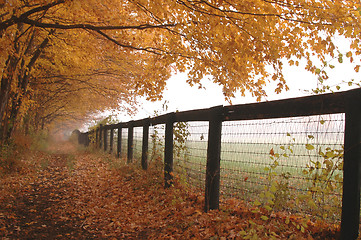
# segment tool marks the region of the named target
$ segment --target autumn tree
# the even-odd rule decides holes
[[[76,111],[78,119],[98,110],[116,107],[125,102],[134,102],[135,96],[145,95],[152,100],[160,98],[167,79],[174,71],[187,71],[190,85],[198,84],[205,75],[211,75],[213,81],[223,86],[223,93],[229,100],[237,90],[244,94],[247,91],[259,98],[266,95],[263,86],[274,80],[277,84],[276,93],[288,88],[282,72],[285,59],[291,65],[298,65],[302,58],[307,62],[306,69],[312,72],[317,72],[317,64],[337,55],[338,47],[333,37],[342,36],[349,39],[350,51],[347,55],[351,60],[361,53],[360,36],[360,3],[352,0],[333,0],[317,1],[295,0],[291,1],[265,0],[248,1],[244,0],[203,0],[199,1],[177,0],[152,1],[146,0],[130,0],[124,1],[104,0],[100,1],[62,0],[4,1],[0,3],[0,44],[1,94],[0,117],[2,121],[3,136],[10,136],[13,126],[22,119],[19,115],[21,109],[26,112],[26,106],[32,106],[33,119],[40,117],[50,122],[59,119],[64,120]],[[355,70],[359,70],[359,63],[355,63]]]

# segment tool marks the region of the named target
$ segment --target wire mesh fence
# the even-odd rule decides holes
[[[181,176],[184,177],[187,182],[198,189],[203,191],[204,187],[206,170],[207,152],[208,130],[209,125],[208,122],[190,122],[192,123],[175,124],[175,130],[174,128],[175,136],[174,147],[175,151],[174,155],[175,159],[175,172]]]
[[[143,128],[141,127],[135,127],[133,131],[134,131],[133,140],[133,161],[135,161],[139,163],[138,165],[140,166],[140,163],[142,155],[142,144]]]
[[[266,206],[272,205],[275,210],[310,214],[334,221],[339,221],[341,216],[343,148],[344,138],[345,118],[344,114],[332,114],[315,116],[239,121],[226,121],[222,123],[221,160],[221,166],[220,170],[221,178],[220,193],[222,198],[233,197],[241,199],[251,204]],[[174,162],[174,172],[189,184],[200,191],[204,191],[206,172],[209,122],[175,122],[174,127],[174,144],[173,148]],[[148,154],[149,164],[163,163],[164,159],[165,124],[150,126],[149,133],[149,143]],[[140,162],[142,157],[142,147],[143,127],[133,127],[133,162]],[[116,154],[118,133],[118,128],[108,132],[107,138],[108,150],[113,149],[113,153]],[[128,128],[122,128],[121,155],[124,159],[128,158]]]
[[[342,174],[344,131],[344,114],[318,115],[317,116],[223,122],[222,127],[221,162],[221,197],[235,197],[256,205],[271,205],[275,210],[310,214],[334,221],[340,221],[341,212]],[[206,171],[208,132],[209,122],[191,122],[187,123],[174,123],[174,170],[182,179],[200,191],[204,191],[204,187]],[[151,128],[150,133],[151,144],[149,153],[151,160],[156,155],[163,160],[164,140],[164,126],[156,125]]]
[[[164,155],[165,137],[164,139],[165,133],[165,124],[157,124],[159,125],[150,126],[149,131],[149,148],[148,153],[149,165],[153,164],[160,163],[164,161]]]
[[[101,138],[102,133],[107,134],[106,130],[122,127],[122,138],[121,157],[126,158],[129,152],[135,148],[133,157],[139,159],[143,156],[142,165],[158,163],[163,166],[165,187],[170,187],[173,180],[173,171],[189,183],[205,193],[205,211],[219,208],[219,198],[235,197],[267,211],[275,210],[294,213],[298,212],[308,216],[319,217],[336,222],[341,220],[341,236],[345,239],[353,239],[358,236],[360,211],[360,190],[361,128],[361,115],[359,110],[361,106],[361,89],[356,89],[351,91],[253,104],[237,105],[170,113],[152,118],[144,119],[102,127],[96,130],[97,147],[107,143]],[[141,155],[139,154],[142,147],[142,127],[147,131],[150,123],[149,135]],[[133,145],[128,147],[128,129],[132,130],[129,138]]]
[[[128,128],[123,128],[121,129],[122,131],[121,148],[122,150],[120,154],[120,157],[125,159],[126,158],[127,158],[128,139]]]
[[[111,150],[112,148],[112,153],[113,155],[117,155],[117,149],[118,133],[118,129],[114,129],[113,132],[113,139],[112,146]]]
[[[344,122],[344,114],[339,114],[329,115],[260,120],[229,122],[223,122],[221,165],[221,195],[237,197],[249,202],[266,205],[271,201],[274,208],[295,212],[305,212],[334,220],[340,220],[341,211],[342,175]]]

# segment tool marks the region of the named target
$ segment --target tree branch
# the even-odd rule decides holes
[[[142,30],[149,29],[162,28],[173,27],[177,25],[176,23],[168,24],[153,25],[147,24],[136,25],[124,26],[97,26],[89,24],[61,24],[47,23],[39,22],[28,18],[20,19],[19,17],[18,21],[21,22],[38,27],[44,28],[61,29],[69,30],[70,29],[81,29],[97,31],[100,30],[125,30],[129,29]]]
[[[63,3],[66,1],[64,0],[58,0],[49,4],[42,6],[34,8],[22,14],[18,17],[17,17],[14,15],[9,19],[5,21],[0,23],[0,32],[4,31],[5,30],[9,27],[15,24],[23,22],[24,19],[28,19],[29,16],[35,13],[50,9],[50,8]]]

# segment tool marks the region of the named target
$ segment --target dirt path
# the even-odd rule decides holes
[[[138,168],[139,163],[134,166],[126,165],[124,160],[112,158],[109,154],[92,154],[88,152],[78,151],[71,145],[63,144],[54,146],[49,154],[39,154],[27,161],[36,163],[40,166],[36,170],[0,179],[0,239],[136,239],[250,239],[260,239],[272,239],[313,239],[316,235],[318,239],[331,239],[335,236],[334,229],[329,229],[327,225],[317,226],[311,223],[309,227],[305,232],[301,232],[296,226],[285,222],[287,215],[275,214],[266,222],[260,218],[262,213],[256,213],[244,205],[242,201],[231,199],[221,203],[223,210],[203,213],[203,194],[184,189],[184,184],[165,190],[163,186],[162,172],[153,168],[146,172]]]
[[[3,213],[2,216],[6,224],[6,234],[4,237],[10,239],[93,239],[96,237],[81,227],[83,220],[73,216],[69,216],[65,210],[70,201],[69,190],[73,188],[69,178],[72,173],[69,168],[73,157],[71,154],[59,153],[55,153],[50,155],[46,156],[46,160],[42,160],[43,169],[37,172],[37,175],[33,182],[30,182],[14,195],[7,199],[7,202],[3,202],[3,206],[9,214]]]

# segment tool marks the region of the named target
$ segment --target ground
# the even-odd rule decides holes
[[[262,218],[262,211],[256,211],[237,199],[222,200],[221,209],[203,213],[203,194],[194,191],[181,181],[176,181],[175,187],[164,189],[161,169],[156,167],[147,171],[141,170],[137,164],[127,165],[124,160],[117,159],[108,154],[93,152],[82,149],[68,142],[54,144],[47,152],[35,152],[21,160],[27,167],[18,172],[0,176],[0,239],[215,239],[334,239],[338,229],[333,225],[320,222],[305,222],[299,217],[289,216],[285,213],[274,213],[266,220]]]

